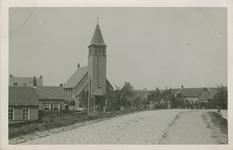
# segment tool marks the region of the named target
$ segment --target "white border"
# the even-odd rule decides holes
[[[5,150],[16,149],[24,149],[22,150],[31,149],[73,149],[119,149],[123,150],[128,149],[136,149],[134,150],[143,149],[185,149],[185,150],[189,149],[208,150],[206,149],[221,150],[233,150],[233,141],[232,137],[233,133],[232,126],[233,128],[232,119],[232,107],[233,105],[231,100],[232,98],[232,82],[233,84],[232,75],[233,64],[232,60],[233,56],[232,52],[233,36],[232,32],[233,22],[233,8],[233,0],[117,0],[109,0],[111,1],[103,0],[38,0],[2,0],[1,3],[1,149]],[[150,145],[146,146],[142,145],[33,145],[18,145],[16,146],[8,145],[8,126],[7,124],[8,120],[7,116],[8,112],[7,110],[8,102],[8,11],[9,7],[101,7],[105,7],[227,7],[228,9],[228,89],[229,93],[228,110],[228,125],[229,145]]]

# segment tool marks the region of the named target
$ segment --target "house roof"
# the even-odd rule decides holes
[[[217,89],[215,87],[214,91],[213,89],[208,98],[209,99],[214,99],[214,97],[217,93]]]
[[[149,95],[151,91],[139,90],[134,90],[135,95],[133,96],[136,97],[134,98],[139,97],[143,99],[147,98],[148,94]]]
[[[206,88],[183,88],[180,93],[186,97],[199,97],[201,94]]]
[[[178,92],[182,89],[180,88],[178,89],[171,89],[171,93],[174,94],[178,94]]]
[[[102,46],[106,46],[104,42],[102,34],[98,23],[97,23],[94,33],[94,34],[91,41],[90,46],[95,45]]]
[[[39,100],[44,99],[51,99],[56,100],[60,99],[62,100],[64,99],[64,95],[63,88],[59,86],[40,86],[42,87],[37,87],[36,90],[37,90],[38,98]]]
[[[65,82],[64,88],[72,88],[76,87],[76,86],[81,80],[84,76],[86,73],[87,75],[88,70],[88,66],[86,66],[78,68],[66,83]]]
[[[30,81],[31,86],[33,83],[33,77],[12,77],[10,78],[9,79],[9,85],[12,86],[13,86],[14,83],[17,83],[19,87],[20,86],[26,86],[23,84],[27,84],[28,85]],[[37,84],[37,86],[43,86],[43,80],[40,78],[36,78]]]
[[[37,96],[36,89],[35,89],[32,87],[11,87],[10,85],[9,90],[9,105],[38,105],[38,100]]]
[[[215,87],[207,87],[207,90],[208,88],[211,93],[214,89],[215,91]]]

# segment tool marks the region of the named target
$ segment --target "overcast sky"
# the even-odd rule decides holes
[[[9,8],[10,21],[9,26],[9,74],[16,76],[43,76],[44,85],[58,85],[67,81],[77,68],[78,63],[85,67],[87,63],[88,47],[91,41],[97,22],[96,17],[99,17],[99,23],[105,43],[107,46],[107,77],[112,85],[121,86],[126,81],[131,83],[135,89],[154,89],[158,87],[163,90],[166,86],[169,88],[179,88],[182,84],[185,87],[213,87],[220,84],[227,85],[227,8]]]

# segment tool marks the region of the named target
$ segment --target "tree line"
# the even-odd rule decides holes
[[[199,108],[203,105],[199,103],[195,103],[186,99],[185,96],[180,93],[175,94],[169,89],[161,90],[157,88],[155,90],[149,91],[149,93],[145,96],[147,97],[141,97],[140,95],[136,95],[138,91],[135,91],[133,85],[130,84],[130,82],[125,82],[123,86],[120,87],[116,86],[115,90],[109,91],[103,96],[103,104],[106,106],[111,110],[120,110],[121,107],[130,107],[143,108],[147,107],[150,103],[151,102],[155,103],[155,107],[160,108],[167,108],[167,104],[169,100],[170,103],[172,108],[188,108],[199,107]],[[216,106],[221,106],[221,107],[226,109],[227,107],[227,87],[220,85],[222,86],[217,86],[216,91],[217,91],[212,102],[210,102]],[[80,97],[80,101],[81,101],[80,107],[86,107],[87,105],[87,101],[88,93],[86,92],[82,92]],[[74,102],[72,102],[72,105],[74,105]]]

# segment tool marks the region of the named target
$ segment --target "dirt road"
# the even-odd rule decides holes
[[[207,123],[203,118],[202,115],[209,110],[194,110],[190,112],[185,112],[180,114],[172,125],[170,126],[160,142],[158,143],[163,145],[168,144],[224,144],[219,142],[217,138],[213,135],[213,131],[211,130],[209,125]]]

